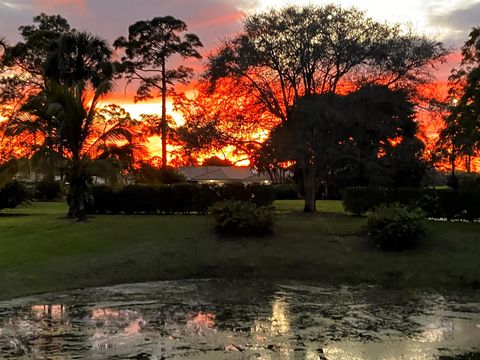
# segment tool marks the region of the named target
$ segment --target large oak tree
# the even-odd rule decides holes
[[[368,85],[382,85],[394,90],[401,89],[406,90],[410,98],[414,98],[417,87],[427,83],[432,79],[431,70],[436,63],[445,59],[446,51],[442,44],[398,25],[393,25],[377,22],[355,8],[343,8],[336,5],[316,6],[312,5],[301,7],[291,6],[246,16],[244,20],[244,30],[238,35],[224,41],[217,51],[209,57],[205,79],[209,82],[211,91],[217,91],[217,84],[226,78],[230,79],[231,88],[221,90],[234,97],[238,92],[252,94],[264,112],[274,115],[280,122],[280,127],[286,126],[298,105],[306,98],[322,95],[333,95],[322,100],[318,110],[311,108],[311,112],[324,112],[323,108],[328,108],[328,102],[337,95],[348,94]],[[326,162],[317,163],[312,175],[307,167],[308,161],[297,161],[297,167],[302,167],[306,190],[319,188],[313,180],[321,173],[329,173]],[[331,142],[312,144],[308,134],[302,134],[295,145],[308,152],[314,147],[322,147],[325,152],[334,151],[337,146]],[[271,148],[264,147],[263,152],[273,159],[278,158]],[[330,133],[315,135],[315,141],[323,141],[322,136],[330,138]],[[308,203],[305,209],[314,210]],[[316,131],[328,131],[320,128]],[[326,144],[332,145],[331,150]]]

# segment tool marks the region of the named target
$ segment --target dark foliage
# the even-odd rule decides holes
[[[0,189],[0,210],[6,208],[15,208],[23,203],[27,202],[31,198],[30,193],[25,185],[19,182],[15,181],[11,181],[5,185]]]
[[[295,200],[299,199],[299,185],[297,184],[292,183],[288,184],[278,184],[272,185],[275,193],[275,196],[276,200]]]
[[[418,246],[418,241],[425,233],[425,229],[422,222],[424,219],[423,212],[417,208],[408,208],[397,203],[390,205],[382,205],[369,215],[366,227],[367,233],[369,238],[379,249],[389,251],[399,251],[408,249],[412,249]]]
[[[342,194],[343,206],[346,211],[357,215],[361,215],[373,210],[381,204],[386,204],[399,203],[405,205],[409,205],[416,204],[422,195],[422,190],[418,188],[405,188],[391,189],[379,187],[351,187],[343,190]]]
[[[240,183],[220,186],[212,184],[179,183],[170,185],[165,184],[153,186],[139,185],[129,185],[116,192],[107,186],[95,186],[92,191],[93,202],[89,206],[89,212],[103,214],[109,213],[114,214],[122,213],[127,214],[188,214],[192,213],[207,214],[211,206],[220,201],[233,200],[250,202],[258,206],[270,206],[275,199],[273,186],[253,185],[246,186]]]
[[[215,220],[215,228],[217,232],[223,235],[250,236],[263,236],[273,233],[274,211],[273,207],[267,206],[263,206],[257,207],[254,203],[241,201],[227,201],[222,203],[218,203],[211,208],[211,213]]]
[[[364,214],[369,211],[374,211],[374,209],[382,204],[388,204],[399,203],[403,205],[419,207],[425,214],[428,218],[443,218],[449,220],[461,220],[474,221],[480,219],[480,192],[478,188],[472,186],[462,187],[455,189],[439,189],[427,188],[423,189],[411,188],[405,188],[391,189],[375,187],[362,187],[348,188],[343,191],[343,204],[346,211],[358,215]]]
[[[52,181],[42,181],[36,183],[34,187],[34,199],[40,201],[52,201],[61,199],[62,195],[63,195],[62,186],[60,182]]]

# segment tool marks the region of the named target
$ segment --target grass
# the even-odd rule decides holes
[[[203,216],[189,215],[165,216],[126,216],[120,215],[96,216],[86,223],[72,223],[65,219],[66,205],[59,203],[36,203],[30,206],[4,212],[0,219],[0,300],[35,293],[130,282],[198,277],[245,277],[256,276],[268,278],[314,280],[329,283],[347,283],[354,284],[363,282],[398,287],[444,288],[476,286],[480,281],[480,269],[478,262],[480,251],[480,223],[462,223],[428,222],[429,235],[421,249],[398,253],[383,253],[369,246],[359,235],[366,219],[344,214],[340,203],[335,201],[318,201],[319,214],[304,214],[299,211],[304,207],[301,201],[280,201],[275,203],[278,210],[278,217],[274,235],[261,239],[224,239],[213,233],[211,220]]]

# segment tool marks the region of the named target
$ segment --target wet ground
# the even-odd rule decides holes
[[[480,292],[468,291],[445,294],[418,291],[402,292],[371,287],[328,287],[296,282],[280,283],[220,280],[192,280],[137,284],[73,291],[68,293],[44,295],[0,303],[0,359],[261,359],[343,360],[400,359],[410,360],[431,359],[480,359]]]

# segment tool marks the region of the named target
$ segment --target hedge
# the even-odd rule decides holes
[[[449,220],[463,220],[474,221],[480,219],[480,192],[474,188],[446,189],[440,189],[426,188],[422,189],[416,188],[406,188],[390,189],[375,187],[356,187],[345,189],[342,194],[343,200],[343,206],[346,211],[357,215],[361,215],[373,210],[380,205],[398,203],[407,206],[420,208],[428,218],[443,218]]]
[[[275,193],[273,187],[269,185],[245,185],[241,183],[232,183],[221,186],[213,184],[203,184],[182,183],[178,184],[152,186],[140,185],[128,185],[116,191],[105,185],[92,187],[91,200],[87,207],[89,213],[106,214],[188,214],[192,213],[207,214],[211,206],[218,202],[227,200],[250,202],[258,206],[270,206],[275,199]]]
[[[24,184],[17,181],[11,181],[3,186],[0,190],[0,210],[6,208],[15,208],[23,203],[27,202],[31,199],[31,195],[27,188]]]
[[[61,182],[51,181],[42,181],[34,183],[34,195],[33,193],[34,200],[41,201],[52,201],[61,199],[63,194]]]

